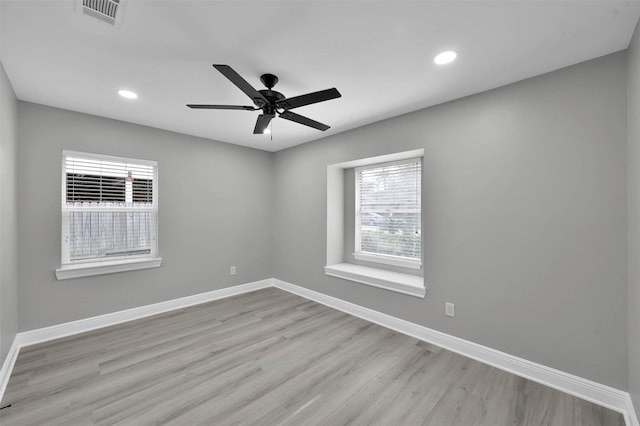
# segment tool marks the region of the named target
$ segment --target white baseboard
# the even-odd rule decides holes
[[[328,306],[410,336],[436,345],[451,351],[550,387],[622,413],[628,426],[639,426],[631,401],[629,393],[530,361],[413,323],[336,298],[320,293],[277,279],[273,279],[273,286]]]
[[[13,341],[8,353],[4,361],[0,370],[0,402],[1,402],[12,372],[19,353],[20,347],[19,340],[17,336],[16,336]]]
[[[630,394],[627,393],[627,407],[625,415],[625,419],[626,425],[631,426],[640,426],[640,422],[638,420],[637,414],[634,408],[634,407]]]
[[[280,280],[272,278],[153,304],[25,332],[18,333],[0,370],[0,401],[1,401],[19,352],[20,348],[141,318],[241,294],[269,287],[275,287],[364,319],[382,326],[433,344],[484,363],[606,407],[624,414],[626,426],[640,426],[629,393],[530,361],[413,323]]]

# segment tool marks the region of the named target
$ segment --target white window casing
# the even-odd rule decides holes
[[[64,150],[62,158],[62,221],[61,266],[56,272],[57,279],[63,279],[161,266],[161,260],[158,256],[158,162],[70,151]]]

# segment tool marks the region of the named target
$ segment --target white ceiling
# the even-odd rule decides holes
[[[73,110],[270,151],[274,151],[502,85],[627,48],[640,13],[639,1],[370,1],[203,1],[189,0],[158,1],[127,0],[119,27],[115,28],[77,13],[75,0],[0,0],[2,31],[0,56],[18,99]],[[212,67],[213,63],[230,65],[257,89],[263,89],[258,76],[269,71],[281,79],[275,89],[289,97],[336,86],[344,97],[294,110],[333,127],[324,133],[280,118],[273,121],[273,136],[252,134],[258,111],[189,110],[184,104],[199,103],[251,105],[251,100]],[[431,60],[438,52],[452,48],[459,53],[457,62],[439,67]],[[135,102],[122,99],[116,93],[121,87],[133,90],[141,96]]]

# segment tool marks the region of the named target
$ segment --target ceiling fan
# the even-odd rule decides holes
[[[187,104],[188,108],[199,109],[211,109],[244,110],[251,111],[262,110],[262,114],[258,116],[253,134],[264,134],[271,120],[277,115],[281,118],[323,131],[328,130],[330,126],[316,121],[290,111],[292,109],[341,97],[339,91],[335,88],[323,90],[289,98],[272,89],[278,81],[278,77],[272,74],[264,74],[259,78],[268,89],[256,90],[234,70],[229,65],[212,65],[252,100],[255,106],[223,105],[195,104]]]

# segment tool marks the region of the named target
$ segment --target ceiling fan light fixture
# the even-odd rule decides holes
[[[122,97],[126,98],[127,99],[137,99],[138,97],[138,95],[134,92],[127,90],[122,89],[118,91],[118,94]]]
[[[457,55],[458,54],[454,51],[445,51],[440,53],[434,57],[434,62],[439,65],[444,65],[452,62],[456,59]]]

